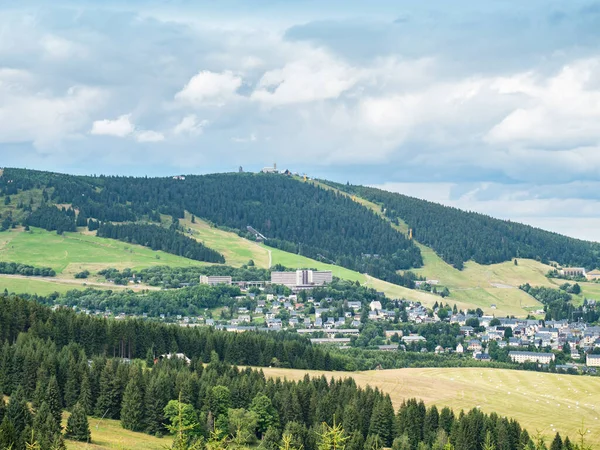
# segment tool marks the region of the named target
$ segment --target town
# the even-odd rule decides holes
[[[461,311],[442,302],[429,309],[417,302],[401,299],[390,299],[378,291],[377,298],[368,301],[326,296],[326,287],[336,282],[330,271],[304,270],[271,272],[271,281],[233,281],[232,276],[200,276],[199,284],[209,286],[238,286],[242,295],[236,296],[233,306],[216,308],[195,316],[161,314],[157,319],[186,327],[209,326],[230,332],[261,331],[270,332],[287,331],[306,336],[313,344],[327,346],[341,351],[357,347],[386,352],[413,352],[422,354],[445,355],[467,358],[483,363],[498,361],[527,365],[531,368],[549,369],[571,373],[584,373],[595,374],[600,366],[600,326],[592,326],[583,321],[545,321],[531,316],[527,319],[487,316],[480,310]],[[111,311],[84,311],[89,314],[111,316]],[[115,317],[121,320],[131,316],[121,312]],[[588,306],[593,307],[596,302],[589,300]],[[446,325],[437,331],[436,325]],[[428,333],[419,333],[424,329],[428,329]],[[149,318],[145,312],[142,317]]]

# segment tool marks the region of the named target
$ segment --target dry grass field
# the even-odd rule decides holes
[[[360,386],[370,385],[390,394],[396,407],[405,399],[414,397],[419,398],[429,405],[448,406],[457,411],[476,407],[487,413],[495,412],[502,416],[512,417],[517,420],[533,435],[538,431],[548,437],[553,436],[556,431],[575,439],[583,421],[588,441],[600,449],[600,378],[484,368],[440,368],[400,369],[351,373],[307,371],[275,368],[263,368],[266,376],[299,380],[308,372],[311,376],[342,377],[352,376]]]
[[[90,417],[89,421],[92,438],[92,443],[86,443],[66,440],[66,445],[68,450],[83,449],[95,450],[106,449],[131,450],[162,450],[170,447],[172,441],[171,437],[159,438],[142,433],[138,433],[126,430],[121,427],[120,421],[112,420],[101,420]],[[63,413],[63,428],[66,423],[69,413]]]

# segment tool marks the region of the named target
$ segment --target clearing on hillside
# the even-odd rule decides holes
[[[519,421],[533,437],[539,430],[549,441],[557,431],[563,436],[568,435],[572,441],[577,438],[583,422],[586,432],[586,441],[596,448],[600,448],[600,378],[584,376],[563,375],[513,370],[482,368],[418,368],[357,372],[353,373],[310,371],[274,368],[261,368],[266,376],[300,380],[307,372],[312,376],[324,375],[328,378],[354,377],[358,385],[377,387],[390,395],[396,408],[404,399],[417,397],[429,405],[448,406],[456,411],[478,408],[487,413],[495,412],[501,416],[511,417]]]
[[[163,450],[170,447],[172,441],[172,437],[159,438],[146,434],[133,432],[122,428],[120,421],[103,419],[88,417],[92,439],[92,443],[88,444],[83,442],[65,440],[67,449],[90,449],[95,450],[106,449],[149,450]],[[63,428],[65,427],[70,413],[66,412],[63,415]]]
[[[124,243],[119,241],[98,237],[84,233],[65,233],[61,235],[33,227],[29,232],[14,230],[0,233],[0,261],[8,261],[28,264],[40,267],[52,267],[60,277],[72,278],[74,274],[86,269],[93,273],[104,268],[112,267],[122,269],[127,267],[139,269],[157,265],[184,266],[209,264],[173,255],[160,251],[155,251],[142,246]]]

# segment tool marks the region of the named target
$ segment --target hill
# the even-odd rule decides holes
[[[411,280],[396,272],[419,266],[423,263],[418,248],[404,236],[398,233],[382,218],[343,195],[283,176],[262,174],[220,174],[200,176],[188,176],[184,179],[160,178],[81,177],[6,168],[0,180],[0,188],[6,197],[27,190],[42,190],[42,200],[61,205],[71,205],[82,217],[115,222],[142,220],[160,221],[160,213],[183,219],[185,211],[216,224],[247,234],[246,227],[251,226],[268,238],[265,242],[270,246],[338,265],[402,285],[411,286]]]
[[[596,267],[598,244],[576,240],[523,225],[498,220],[375,189],[320,181],[303,182],[298,178],[279,175],[227,174],[188,176],[183,179],[164,178],[84,177],[7,168],[0,178],[0,215],[3,222],[24,223],[31,212],[47,204],[66,208],[60,220],[67,217],[70,227],[98,221],[153,223],[171,229],[171,217],[178,219],[179,233],[196,239],[210,251],[223,255],[226,264],[239,267],[251,260],[259,267],[266,268],[279,264],[292,268],[313,268],[333,271],[334,275],[369,285],[391,296],[417,300],[430,307],[441,298],[426,291],[412,289],[416,279],[438,280],[437,289],[450,288],[451,296],[448,300],[462,309],[482,308],[486,313],[524,315],[541,307],[538,301],[517,288],[523,284],[556,287],[556,282],[545,277],[550,260],[565,264],[572,263]],[[31,235],[26,233],[8,246],[2,245],[14,232],[0,234],[0,260],[34,264],[48,260],[59,273],[58,278],[69,278],[80,270],[96,271],[108,267],[137,269],[157,264],[188,265],[194,262],[162,252],[158,254],[141,246],[100,238],[80,227],[77,233],[65,232],[62,236],[37,230]],[[594,283],[587,283],[575,301],[600,297],[600,291]],[[264,243],[256,242],[254,235],[245,229],[248,224],[268,237]],[[415,239],[407,239],[408,228],[413,228]],[[461,229],[471,229],[467,243]],[[450,249],[464,245],[468,253]],[[174,253],[187,254],[176,246]],[[11,287],[21,282],[11,279]],[[518,266],[511,262],[518,255]]]
[[[387,217],[395,222],[402,221],[411,228],[415,239],[431,248],[447,262],[459,269],[463,268],[464,263],[471,260],[481,264],[490,264],[508,261],[514,258],[523,258],[536,259],[545,263],[553,261],[565,265],[585,267],[592,270],[600,265],[600,244],[567,237],[523,224],[497,219],[474,212],[468,212],[419,199],[370,187],[347,185],[325,182],[341,190],[360,197],[378,205]]]
[[[456,410],[477,408],[485,412],[495,412],[499,415],[516,419],[533,434],[538,431],[550,441],[557,431],[562,435],[577,436],[582,425],[591,432],[586,433],[586,438],[595,448],[600,445],[598,405],[600,401],[600,380],[594,378],[500,369],[470,368],[419,368],[358,372],[351,375],[358,385],[376,387],[390,394],[394,407],[398,407],[402,401],[416,396],[424,400],[427,405],[449,406]],[[347,375],[334,372],[328,372],[273,368],[262,368],[266,376],[300,380],[308,373],[312,376],[324,376],[328,379]]]

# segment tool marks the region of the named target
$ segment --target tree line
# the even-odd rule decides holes
[[[97,236],[114,239],[151,248],[153,250],[161,250],[173,254],[195,260],[216,263],[225,263],[225,258],[221,254],[214,250],[207,247],[203,244],[173,229],[167,229],[157,225],[132,223],[128,224],[120,224],[102,223],[97,232]]]
[[[572,294],[578,295],[581,291],[580,287],[576,282],[573,286],[569,283],[565,283],[558,288],[538,287],[526,283],[518,287],[522,290],[532,296],[544,305],[545,316],[545,320],[578,320],[580,319],[588,323],[596,323],[600,318],[600,303],[589,304],[587,300],[584,300],[584,304],[580,306],[573,305],[572,301],[573,297]]]
[[[354,185],[325,182],[344,191],[361,197],[378,204],[386,216],[394,222],[402,221],[412,228],[414,239],[430,247],[447,262],[462,270],[465,262],[472,260],[481,264],[490,264],[508,261],[514,258],[525,258],[536,259],[545,263],[555,261],[561,264],[594,269],[600,265],[600,244],[568,237],[511,221],[496,219],[486,215],[462,210],[415,198],[374,188]]]
[[[155,266],[140,270],[135,272],[136,278],[143,282],[152,286],[160,286],[168,288],[175,288],[179,287],[183,284],[198,284],[201,275],[210,276],[231,276],[233,281],[270,281],[271,277],[271,270],[289,270],[281,266],[271,269],[264,269],[255,267],[251,261],[251,265],[245,265],[239,268],[228,266],[189,266],[185,267],[161,266]]]
[[[243,333],[232,333],[207,327],[185,327],[157,323],[140,319],[114,320],[77,313],[71,309],[59,308],[55,311],[46,306],[11,295],[0,295],[0,342],[6,340],[13,343],[21,332],[29,331],[36,336],[51,340],[61,347],[72,342],[81,345],[88,355],[104,355],[108,357],[145,358],[150,348],[157,354],[180,352],[208,363],[214,350],[222,361],[234,364],[262,366],[274,365],[284,367],[321,370],[344,370],[351,359],[342,355],[332,356],[326,349],[312,346],[309,340],[294,333],[284,332],[264,332],[250,331]]]
[[[42,307],[29,303],[29,315],[21,299],[5,298],[1,302],[31,326],[15,339],[5,338],[0,348],[0,391],[10,397],[8,405],[0,404],[0,448],[24,449],[34,439],[43,448],[63,448],[60,417],[65,408],[72,413],[66,428],[66,437],[85,441],[90,438],[86,415],[120,420],[125,429],[157,435],[176,434],[172,448],[185,449],[247,448],[258,445],[265,450],[278,450],[283,447],[310,450],[337,448],[368,450],[392,447],[397,450],[470,449],[547,449],[515,421],[493,414],[487,415],[476,409],[458,414],[447,408],[427,407],[419,400],[407,400],[395,410],[389,396],[376,389],[358,387],[352,379],[305,378],[297,382],[268,378],[259,370],[237,368],[224,361],[217,349],[210,349],[208,361],[194,355],[189,362],[175,355],[169,357],[155,346],[147,348],[144,356],[130,358],[110,357],[104,352],[86,351],[86,339],[63,339],[66,323],[60,318],[64,313],[44,312]],[[559,450],[580,448],[561,438]],[[194,341],[197,355],[205,353],[201,342]],[[104,343],[110,348],[110,336],[105,334]],[[44,321],[37,319],[39,315],[47,317]]]
[[[0,274],[20,275],[25,276],[31,276],[52,277],[56,276],[56,272],[52,268],[46,267],[37,267],[25,264],[13,262],[0,262]]]
[[[66,232],[73,232],[77,230],[75,220],[76,216],[75,211],[71,208],[58,208],[54,206],[42,205],[33,211],[27,218],[25,222],[26,226],[32,226],[45,229],[49,231],[55,231],[59,234]]]
[[[78,209],[88,218],[107,221],[116,221],[124,219],[117,213],[102,218],[90,205],[104,205],[112,211],[125,206],[137,220],[160,220],[159,214],[167,214],[182,219],[186,210],[215,224],[244,232],[249,224],[269,238],[265,243],[319,260],[327,261],[399,284],[412,287],[411,276],[398,275],[397,271],[422,266],[422,259],[419,249],[378,215],[347,197],[326,189],[281,176],[242,174],[223,174],[200,176],[189,176],[183,181],[169,178],[93,177],[80,177],[15,169],[5,169],[4,181],[11,179],[11,191],[16,186],[22,190],[41,188],[46,190],[51,201],[58,204],[67,203]]]

